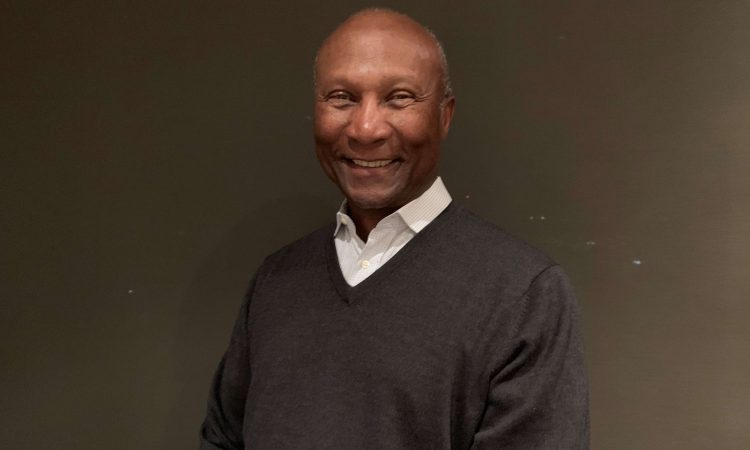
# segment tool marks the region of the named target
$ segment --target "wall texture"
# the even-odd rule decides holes
[[[311,139],[311,61],[317,45],[338,22],[366,2],[176,1],[3,2],[0,6],[0,277],[2,364],[1,447],[24,449],[195,449],[210,377],[225,345],[245,286],[263,256],[329,219],[341,200],[316,166]],[[456,118],[444,151],[443,176],[455,199],[547,251],[566,267],[577,287],[583,312],[592,385],[593,449],[750,449],[750,442],[750,220],[750,4],[746,1],[462,1],[410,1],[390,2],[428,25],[445,41],[458,100]]]

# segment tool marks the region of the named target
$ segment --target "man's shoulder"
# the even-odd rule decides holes
[[[489,253],[514,260],[520,259],[538,262],[545,265],[553,264],[552,260],[542,251],[522,239],[515,236],[494,223],[479,216],[462,205],[455,205],[455,218],[452,230],[454,234],[453,238],[457,239],[457,243],[461,243],[463,247],[479,253]]]
[[[446,211],[451,214],[450,223],[443,233],[443,239],[450,244],[443,247],[446,259],[482,272],[489,269],[496,273],[502,273],[508,276],[526,278],[535,276],[556,263],[542,251],[532,245],[504,230],[497,225],[477,215],[463,206],[457,205],[451,205],[451,211]]]
[[[284,264],[294,264],[308,265],[312,263],[320,262],[325,256],[327,241],[333,239],[334,223],[330,222],[299,238],[283,246],[266,257],[264,266]]]

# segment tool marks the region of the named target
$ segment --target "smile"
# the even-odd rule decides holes
[[[376,168],[383,167],[389,164],[395,160],[383,160],[369,161],[357,159],[350,160],[357,166],[361,167]]]

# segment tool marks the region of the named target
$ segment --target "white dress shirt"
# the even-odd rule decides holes
[[[372,274],[389,260],[448,206],[452,200],[440,177],[437,177],[430,188],[421,195],[380,221],[370,233],[366,243],[356,234],[356,226],[353,221],[346,213],[346,201],[343,202],[337,214],[337,226],[334,232],[334,238],[338,259],[343,276],[350,286],[355,286]]]

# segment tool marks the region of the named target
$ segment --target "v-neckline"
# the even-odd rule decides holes
[[[372,274],[354,286],[349,285],[343,275],[335,246],[334,237],[326,239],[325,249],[328,273],[331,281],[339,295],[347,304],[352,305],[358,297],[373,289],[370,285],[377,285],[381,283],[381,279],[385,279],[406,261],[410,259],[410,255],[416,251],[422,246],[422,242],[430,235],[442,228],[450,216],[454,214],[459,210],[459,206],[452,201],[437,217],[418,233],[402,248]]]

